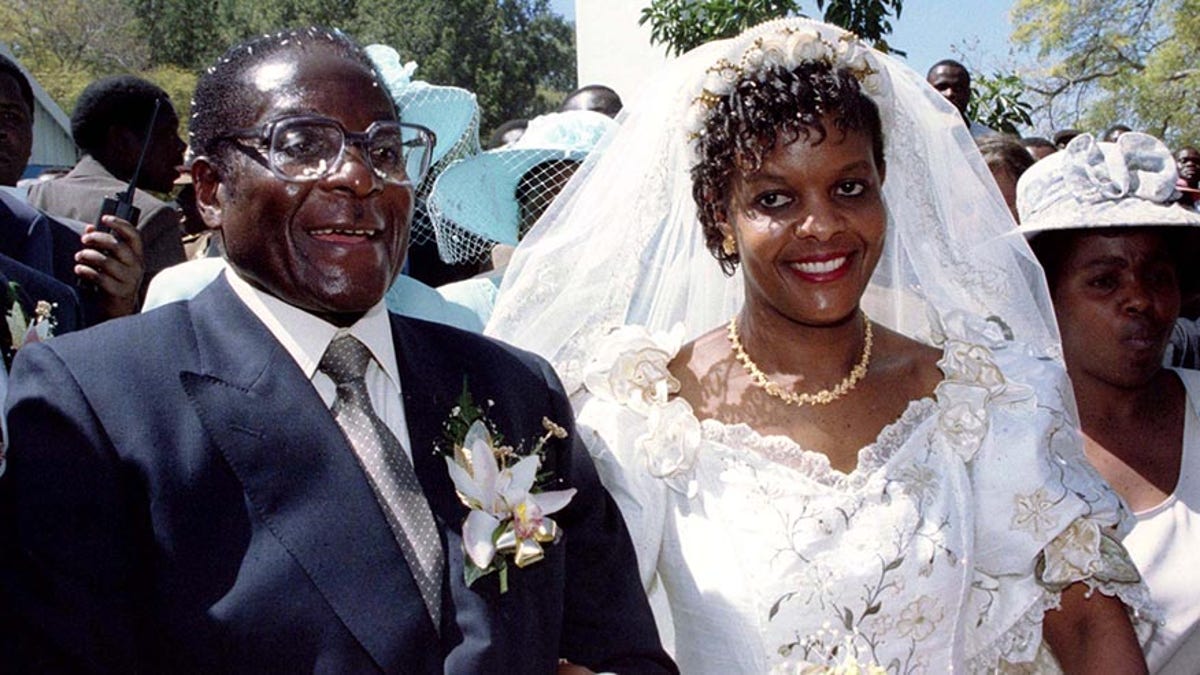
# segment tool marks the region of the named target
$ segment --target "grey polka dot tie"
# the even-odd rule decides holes
[[[369,349],[353,336],[345,335],[331,342],[319,365],[319,369],[330,377],[338,387],[332,412],[367,474],[373,490],[416,581],[436,628],[440,625],[440,595],[443,561],[441,546],[433,516],[412,465],[398,440],[372,408],[364,379],[367,366],[372,357]]]

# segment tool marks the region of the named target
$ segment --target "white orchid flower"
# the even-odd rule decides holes
[[[464,439],[459,463],[447,456],[448,471],[460,496],[471,509],[462,530],[465,551],[472,562],[481,569],[486,569],[491,565],[498,548],[518,551],[517,566],[541,557],[540,542],[551,541],[557,534],[557,527],[547,516],[565,507],[575,493],[576,489],[531,493],[541,458],[535,454],[523,457],[511,467],[501,468],[491,436],[482,421],[475,421],[469,429]]]

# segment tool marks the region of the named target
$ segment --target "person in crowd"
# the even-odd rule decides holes
[[[1037,162],[1038,161],[1055,152],[1058,151],[1058,147],[1050,140],[1039,136],[1033,136],[1020,138],[1020,142]]]
[[[23,174],[32,149],[34,103],[33,91],[27,79],[16,63],[0,53],[0,186],[15,186]]]
[[[578,110],[585,110],[597,112],[612,118],[616,118],[623,106],[621,98],[614,90],[607,86],[598,84],[589,84],[575,90],[566,97],[560,106],[559,112]]]
[[[386,313],[381,299],[402,265],[416,184],[427,169],[432,134],[402,121],[368,57],[342,33],[307,28],[258,38],[232,48],[198,80],[189,132],[198,204],[207,223],[222,233],[229,270],[192,300],[24,348],[13,365],[8,414],[11,450],[0,522],[20,553],[0,578],[5,604],[17,613],[18,634],[4,661],[18,671],[227,672],[551,673],[564,660],[578,668],[627,673],[676,672],[658,642],[650,609],[637,583],[635,554],[616,506],[603,489],[582,446],[558,380],[545,361],[467,332]],[[521,460],[491,452],[501,438]],[[465,434],[451,438],[452,421]]]
[[[7,276],[27,279],[24,284],[53,289],[49,293],[55,297],[78,296],[72,301],[62,299],[53,310],[56,315],[72,314],[79,308],[83,313],[78,319],[55,316],[56,333],[67,332],[72,325],[89,325],[111,318],[136,313],[139,305],[138,293],[143,272],[141,240],[137,232],[122,220],[111,218],[108,222],[111,232],[98,232],[94,226],[80,225],[78,230],[28,205],[18,193],[8,191],[6,187],[15,185],[29,159],[32,145],[34,100],[32,89],[25,75],[14,61],[0,54],[0,254],[21,267]],[[32,282],[30,273],[46,277]]]
[[[1133,131],[1130,127],[1124,124],[1118,123],[1107,128],[1102,135],[1102,140],[1105,142],[1116,142],[1119,137],[1124,134]]]
[[[1019,217],[1016,204],[1016,187],[1019,178],[1036,160],[1024,144],[1016,139],[1006,135],[993,134],[974,139],[996,182],[1014,219],[1019,222]]]
[[[140,78],[128,75],[103,78],[88,85],[78,99],[71,121],[73,139],[84,155],[65,177],[32,185],[28,196],[32,205],[50,214],[95,224],[104,198],[126,191],[145,146],[145,156],[137,181],[133,204],[140,209],[140,220],[137,226],[142,238],[144,261],[143,289],[158,271],[185,259],[179,213],[168,204],[147,192],[167,193],[171,191],[186,147],[178,134],[179,120],[166,92],[156,85]],[[158,101],[162,103],[152,129],[150,122]]]
[[[1079,130],[1071,128],[1056,130],[1052,135],[1052,140],[1056,147],[1061,150],[1074,138],[1082,133]]]
[[[700,46],[666,68],[595,160],[584,163],[568,190],[516,250],[487,333],[549,357],[564,379],[602,478],[621,504],[638,549],[644,586],[665,590],[662,624],[682,671],[690,673],[802,672],[805,667],[933,672],[1048,671],[1056,660],[1069,672],[1141,672],[1145,667],[1126,606],[1147,612],[1146,591],[1118,543],[1121,501],[1088,465],[1076,434],[1048,291],[972,143],[921,76],[837,28],[800,18],[766,22],[736,38]]]
[[[940,94],[957,108],[973,137],[977,138],[983,136],[996,133],[994,130],[970,118],[968,113],[972,92],[970,75],[966,67],[957,61],[950,59],[943,59],[932,66],[927,73],[926,80]]]
[[[1019,182],[1019,202],[1023,231],[1046,272],[1063,341],[1064,355],[1078,405],[1088,458],[1135,512],[1136,524],[1123,543],[1147,582],[1152,597],[1165,611],[1165,622],[1146,646],[1147,663],[1153,673],[1193,673],[1200,662],[1200,576],[1194,564],[1200,533],[1200,371],[1163,368],[1163,355],[1179,312],[1182,279],[1194,285],[1197,279],[1187,255],[1200,241],[1200,215],[1172,203],[1176,173],[1165,144],[1150,136],[1128,131],[1114,143],[1097,142],[1089,135],[1078,136],[1065,150],[1031,168]]]
[[[509,145],[517,141],[525,132],[529,124],[529,120],[521,118],[506,121],[496,128],[490,136],[486,149],[490,150]]]
[[[1174,156],[1179,176],[1177,187],[1181,193],[1180,202],[1185,205],[1199,210],[1200,200],[1200,150],[1194,147],[1186,146],[1178,150]]]
[[[447,168],[435,183],[429,199],[444,257],[451,259],[468,259],[480,254],[489,255],[490,270],[473,278],[441,286],[438,290],[448,301],[470,308],[479,318],[481,332],[491,314],[508,261],[519,242],[542,216],[571,179],[579,165],[618,124],[606,115],[586,110],[575,110],[539,116],[530,121],[526,133],[512,144],[464,159]],[[461,241],[459,248],[449,245]]]

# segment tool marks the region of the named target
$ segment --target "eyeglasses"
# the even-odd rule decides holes
[[[273,174],[284,181],[301,183],[317,181],[337,171],[345,157],[347,145],[356,145],[361,149],[368,167],[384,182],[395,185],[408,186],[418,185],[427,172],[436,138],[432,131],[419,125],[389,121],[376,121],[364,132],[349,132],[335,119],[314,115],[301,115],[282,118],[259,127],[232,131],[220,138],[256,140],[265,148],[267,164]]]

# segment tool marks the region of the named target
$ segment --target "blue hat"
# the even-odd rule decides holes
[[[418,66],[412,61],[402,64],[398,52],[387,45],[375,44],[365,47],[365,52],[374,64],[396,105],[402,121],[421,125],[433,131],[437,141],[431,152],[430,170],[416,190],[417,203],[410,238],[410,244],[422,244],[435,238],[428,217],[422,215],[426,209],[424,203],[438,173],[449,164],[480,151],[478,133],[480,114],[475,94],[459,87],[435,85],[412,78]]]
[[[516,194],[518,184],[526,173],[540,164],[553,160],[582,162],[606,134],[618,127],[617,123],[605,115],[591,111],[567,111],[543,115],[530,121],[524,135],[511,144],[466,158],[451,165],[439,175],[428,198],[428,203],[433,216],[442,258],[447,261],[472,259],[453,244],[459,229],[491,243],[516,244],[519,236],[520,212]]]

